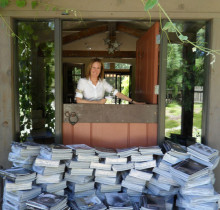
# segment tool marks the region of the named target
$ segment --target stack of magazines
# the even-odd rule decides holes
[[[28,209],[44,209],[59,210],[67,208],[67,200],[66,196],[57,195],[52,193],[42,193],[36,197],[31,199],[26,202],[27,208]]]
[[[90,167],[94,168],[95,170],[95,180],[97,189],[100,193],[111,192],[117,192],[121,190],[121,176],[120,172],[114,171],[112,169],[112,164],[116,164],[114,165],[121,164],[126,164],[127,162],[127,158],[120,158],[116,156],[110,156],[112,157],[107,157],[103,159],[101,163],[97,164],[95,163],[91,163]]]
[[[128,157],[132,155],[139,154],[138,147],[130,147],[132,148],[117,149],[116,150],[118,156],[123,157]]]
[[[68,189],[66,193],[68,194],[69,198],[69,200],[75,200],[75,198],[79,197],[83,197],[91,195],[95,193],[94,183],[95,184],[93,181],[89,181],[89,182],[82,184],[78,184],[78,182],[67,182]]]
[[[145,192],[147,191],[145,187],[147,182],[152,178],[153,174],[152,172],[136,170],[135,169],[131,169],[128,174],[128,175],[123,177],[122,186],[125,188],[127,188],[127,193],[131,196],[136,196],[143,192]]]
[[[213,210],[218,209],[218,203],[220,199],[220,195],[215,191],[213,186],[215,179],[213,170],[218,165],[219,159],[219,151],[212,148],[197,143],[186,148],[170,141],[165,140],[163,143],[164,156],[159,146],[147,147],[135,147],[123,149],[117,149],[93,148],[83,144],[69,145],[38,145],[34,143],[13,143],[9,159],[13,160],[13,165],[17,164],[22,166],[0,171],[0,175],[5,178],[3,202],[3,209],[11,209],[15,210],[28,209],[38,209],[42,208],[49,209],[68,209],[67,202],[72,209],[115,209],[173,209],[174,197],[177,194],[176,206],[182,209],[196,209]],[[53,201],[53,205],[48,204],[51,202],[41,202],[49,199]],[[29,171],[27,168],[33,168]]]
[[[175,195],[177,192],[179,188],[179,185],[172,176],[172,175],[170,172],[170,168],[172,164],[164,160],[165,154],[164,157],[160,160],[158,161],[157,165],[158,166],[153,169],[154,175],[148,184],[148,188],[151,192],[153,195],[162,196],[168,196]]]
[[[63,181],[63,175],[65,171],[65,165],[64,161],[72,159],[72,151],[70,148],[66,147],[63,145],[42,145],[41,148],[40,153],[37,157],[33,165],[33,169],[36,173],[37,171],[37,176],[36,183],[40,185],[42,187],[42,191],[44,192],[48,192],[53,193],[60,195],[64,195],[64,190],[66,187],[66,181]]]
[[[170,170],[172,174],[175,179],[179,184],[181,186],[177,197],[176,205],[181,208],[214,210],[218,209],[218,203],[220,199],[220,195],[215,191],[213,186],[214,182],[214,178],[212,170],[214,165],[208,165],[207,162],[211,163],[212,160],[218,158],[218,151],[202,144],[197,143],[186,148],[191,157],[172,166]],[[216,167],[217,163],[215,163],[215,168]],[[205,162],[206,164],[202,164]]]
[[[11,147],[11,151],[8,156],[8,160],[12,162],[14,167],[22,167],[30,170],[32,169],[32,165],[37,155],[39,154],[40,150],[40,145],[36,143],[32,142],[25,142],[21,143],[17,142],[12,142]]]
[[[155,155],[159,155],[163,156],[163,152],[162,152],[160,147],[158,146],[150,146],[148,147],[139,147],[139,152],[143,155],[149,155],[153,154]]]
[[[173,177],[176,177],[186,182],[191,180],[197,178],[208,175],[210,170],[209,169],[208,167],[197,162],[189,158],[185,160],[171,166],[170,171]]]
[[[134,163],[130,162],[128,158],[132,155],[139,154],[138,149],[137,147],[131,147],[133,148],[117,149],[116,148],[117,156],[115,159],[114,157],[106,158],[106,163],[112,163],[112,170],[118,172],[122,172],[134,168]]]
[[[154,168],[156,165],[156,161],[153,157],[153,154],[143,155],[139,154],[141,155],[132,155],[131,158],[131,162],[134,162],[134,169],[141,170],[149,169],[150,168]]]
[[[148,194],[141,196],[141,206],[140,210],[156,209],[160,210],[164,210],[164,209],[168,210],[172,210],[173,208],[173,197],[171,198],[169,197],[157,196],[149,194]]]
[[[219,156],[219,151],[208,146],[203,144],[196,143],[188,147],[187,150],[188,154],[192,155],[191,156],[190,158],[202,164],[207,166],[212,170],[214,170],[217,166],[219,162],[220,157]]]
[[[178,191],[179,187],[178,183],[174,180],[169,170],[170,166],[174,163],[172,162],[177,162],[181,161],[180,159],[171,155],[170,154],[168,159],[167,157],[167,153],[163,156],[159,155],[156,160],[157,162],[156,167],[153,168],[153,176],[147,184],[148,194],[149,194],[153,195],[151,196],[155,198],[161,197],[159,198],[165,201],[166,209],[172,209],[173,202],[167,202],[171,200],[173,200],[174,196]],[[146,208],[143,204],[142,209]]]
[[[68,189],[65,190],[69,200],[73,201],[77,197],[82,197],[89,196],[95,193],[94,171],[94,169],[90,168],[91,162],[95,163],[99,163],[99,158],[95,153],[95,149],[84,144],[76,144],[74,145],[67,145],[67,147],[71,148],[74,154],[72,160],[70,160],[66,161],[66,165],[68,169],[66,173],[65,174],[65,180],[67,181],[67,185]]]
[[[181,160],[188,158],[189,156],[187,153],[185,148],[178,144],[172,142],[168,140],[167,140],[163,142],[163,146],[162,148],[165,152],[164,156],[160,159],[158,159],[157,167],[153,168],[154,175],[149,184],[148,185],[149,190],[155,195],[160,196],[171,196],[176,194],[178,190],[179,186],[179,185],[176,181],[172,176],[170,172],[170,167],[174,164],[181,162]]]
[[[95,150],[96,153],[99,157],[100,158],[112,157],[116,157],[117,155],[117,153],[115,149],[110,148],[106,148],[96,147]]]
[[[127,209],[132,210],[134,209],[130,200],[127,194],[125,193],[105,193],[106,201],[108,208],[108,209],[112,210],[119,209]]]
[[[5,178],[4,187],[4,192],[3,201],[4,199],[3,205],[4,209],[25,209],[26,206],[25,203],[29,198],[32,198],[41,193],[41,188],[34,187],[33,184],[36,178],[36,173],[27,169],[26,169],[19,167],[15,167],[17,168],[13,168],[4,170],[0,170],[0,175],[4,177]]]
[[[153,175],[152,170],[156,165],[156,155],[161,155],[162,153],[160,148],[158,147],[139,147],[139,153],[133,154],[129,157],[130,162],[134,164],[134,168],[127,171],[123,172],[123,179],[122,184],[123,188],[123,192],[126,192],[130,197],[132,201],[143,193],[146,193],[147,191],[146,185],[152,177]]]
[[[166,209],[165,201],[163,197],[159,196],[157,196],[153,195],[147,194],[141,197],[141,208],[140,208],[141,210],[154,209]]]
[[[3,209],[18,209],[18,210],[22,209],[26,209],[26,201],[33,198],[37,196],[41,193],[41,187],[35,186],[33,184],[32,189],[28,190],[24,190],[14,191],[6,192],[8,191],[4,190],[4,194],[3,199],[4,200],[3,205]]]
[[[93,194],[94,195],[78,198],[76,198],[75,201],[71,201],[70,204],[70,206],[73,208],[71,209],[78,210],[86,210],[84,209],[93,210],[104,210],[108,208],[103,204],[103,203],[97,196]]]
[[[32,189],[32,184],[33,182],[36,178],[36,173],[27,169],[26,169],[19,167],[15,167],[13,168],[12,168],[4,170],[0,170],[0,175],[4,177],[5,177],[6,181],[5,182],[5,190],[8,192],[19,190],[27,190]]]

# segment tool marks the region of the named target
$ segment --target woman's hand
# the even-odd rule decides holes
[[[108,99],[102,99],[98,101],[100,105],[101,104],[105,104],[107,100]]]
[[[138,102],[133,100],[132,103],[133,104],[142,104],[142,105],[147,103],[143,102]]]
[[[116,94],[117,97],[123,100],[125,100],[131,103],[132,104],[142,104],[142,105],[147,103],[143,102],[139,102],[135,101],[130,98],[119,92]]]

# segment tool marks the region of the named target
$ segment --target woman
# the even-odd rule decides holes
[[[104,78],[104,68],[103,64],[100,59],[96,58],[92,60],[91,61],[86,72],[86,78],[81,78],[78,83],[78,85],[76,91],[76,102],[79,103],[101,104],[106,104],[106,100],[104,97],[105,92],[111,93],[121,99],[130,102],[130,103],[139,104],[139,103],[119,92],[115,89],[108,83],[106,81]]]

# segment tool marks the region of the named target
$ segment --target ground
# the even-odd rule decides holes
[[[181,132],[181,106],[177,103],[174,102],[169,104],[166,107],[165,127],[165,136],[168,137],[169,137],[171,133],[178,134],[182,133]],[[201,129],[202,111],[202,104],[194,104],[194,109],[193,128],[193,137],[197,137],[196,138],[199,143],[201,140]]]

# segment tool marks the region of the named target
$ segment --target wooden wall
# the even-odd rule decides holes
[[[137,146],[151,146],[157,144],[157,123],[79,123],[72,125],[69,123],[63,123],[63,144],[86,144],[95,147],[119,148],[123,148]]]
[[[159,47],[157,43],[156,42],[156,38],[158,34],[159,36],[159,26],[160,28],[159,22],[156,22],[137,42],[136,55],[136,82],[135,86],[136,86],[135,94],[136,98],[140,100],[140,101],[144,101],[150,104],[157,104],[157,96],[155,93],[154,89],[157,84],[158,86],[158,59]]]

